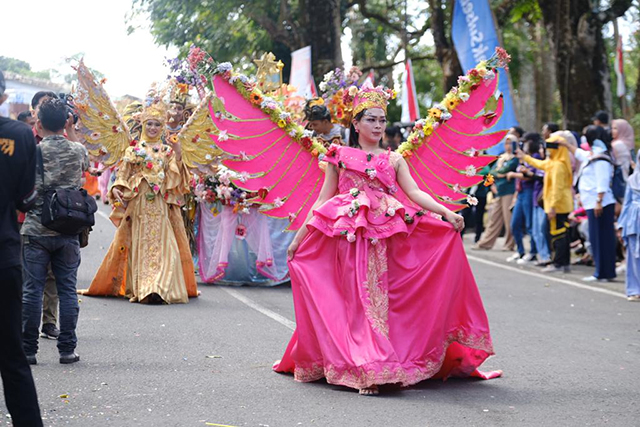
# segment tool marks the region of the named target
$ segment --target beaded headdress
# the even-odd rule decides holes
[[[361,112],[367,109],[376,108],[381,108],[386,113],[389,96],[380,85],[376,88],[363,88],[358,91],[353,102],[353,115],[354,117]]]
[[[141,123],[145,123],[149,120],[156,120],[164,124],[166,121],[166,110],[163,103],[157,102],[159,103],[154,103],[144,108],[140,116]]]
[[[361,112],[368,109],[376,108],[380,108],[386,113],[389,100],[395,98],[395,91],[381,86],[373,87],[368,84],[360,88],[356,86],[350,86],[343,96],[344,116],[342,120],[345,126],[349,126],[353,118]]]

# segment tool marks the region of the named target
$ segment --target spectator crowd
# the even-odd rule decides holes
[[[583,129],[581,133],[560,129],[556,123],[545,123],[540,133],[523,131],[519,126],[511,128],[504,141],[504,153],[479,173],[485,176],[484,183],[469,190],[479,201],[465,212],[469,228],[475,228],[475,244],[472,249],[480,251],[493,249],[499,236],[504,236],[502,250],[513,253],[505,261],[525,265],[537,265],[546,274],[569,273],[572,265],[585,265],[594,267],[593,274],[582,278],[586,282],[612,282],[618,274],[625,277],[628,301],[640,301],[640,243],[638,239],[640,196],[640,174],[635,166],[638,161],[633,128],[625,119],[617,119],[610,122],[607,112],[599,111],[593,118],[593,123]],[[529,235],[529,248],[525,244],[524,235]]]

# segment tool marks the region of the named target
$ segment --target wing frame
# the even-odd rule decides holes
[[[504,106],[502,95],[497,91],[498,79],[498,68],[506,68],[511,57],[501,48],[497,48],[495,54],[489,59],[481,62],[464,76],[459,77],[457,86],[451,89],[442,101],[430,109],[426,117],[416,122],[407,140],[399,146],[396,152],[402,155],[409,166],[410,172],[420,188],[431,195],[452,210],[456,211],[477,203],[475,197],[464,193],[465,190],[481,183],[484,178],[478,174],[480,169],[493,161],[495,156],[479,155],[479,150],[489,148],[503,139],[507,130],[487,131],[493,128],[501,116]],[[463,130],[459,129],[460,124],[466,125],[467,129]],[[458,203],[465,200],[466,204]]]
[[[75,68],[78,78],[78,85],[74,93],[74,103],[80,119],[79,131],[84,137],[83,143],[92,157],[108,167],[117,164],[123,157],[131,142],[130,130],[126,124],[104,88],[105,79],[98,81],[90,70],[81,59]]]

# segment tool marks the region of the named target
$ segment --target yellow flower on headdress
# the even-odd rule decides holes
[[[324,99],[322,98],[318,98],[309,102],[309,107],[320,106],[325,104]]]

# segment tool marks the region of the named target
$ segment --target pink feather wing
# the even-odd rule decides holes
[[[318,166],[318,160],[302,147],[272,121],[268,115],[245,99],[235,88],[220,76],[214,76],[213,83],[216,95],[223,103],[227,114],[211,110],[212,120],[220,131],[225,132],[228,139],[220,138],[220,133],[211,136],[214,142],[221,150],[236,157],[222,161],[225,166],[237,172],[246,172],[250,176],[244,183],[237,180],[233,183],[244,190],[261,193],[251,201],[261,204],[274,206],[260,211],[269,216],[293,219],[288,230],[297,230],[303,223],[311,207],[317,198],[325,176]]]
[[[496,78],[473,89],[468,100],[458,105],[451,113],[452,117],[440,125],[424,143],[407,160],[412,175],[421,189],[438,199],[450,209],[458,211],[467,205],[453,203],[464,199],[466,195],[452,189],[457,184],[462,189],[479,184],[483,180],[482,176],[464,172],[472,168],[476,171],[489,164],[496,157],[483,155],[470,155],[471,151],[483,150],[493,146],[503,139],[508,131],[501,131],[490,133],[484,133],[496,124],[503,112],[504,104],[501,96],[494,112],[488,115],[483,111],[489,98],[495,95],[498,82]]]

